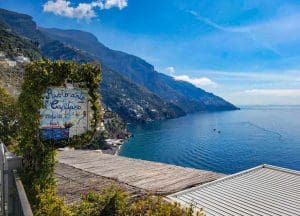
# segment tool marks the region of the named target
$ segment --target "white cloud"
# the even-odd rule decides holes
[[[218,85],[215,82],[210,79],[206,77],[196,78],[192,78],[187,75],[175,75],[173,77],[175,80],[179,80],[188,82],[196,86],[197,87],[201,87],[199,88],[206,87],[215,87]]]
[[[176,75],[176,71],[174,67],[172,66],[168,66],[170,67],[165,68],[165,72],[166,71],[168,75],[172,76],[175,80],[188,82],[196,86],[197,87],[201,88],[206,87],[215,87],[218,85],[207,77],[193,78],[192,78],[187,75]]]
[[[119,8],[120,10],[126,7],[127,5],[127,0],[99,0],[88,3],[80,3],[76,6],[72,6],[72,2],[65,0],[48,0],[43,6],[43,11],[46,12],[54,13],[54,14],[71,18],[84,19],[90,19],[97,16],[96,15],[95,9],[97,8],[101,10],[108,9],[115,7]]]
[[[300,82],[300,70],[298,69],[284,70],[272,70],[260,72],[256,71],[231,71],[211,70],[195,69],[193,70],[186,70],[187,72],[192,74],[196,73],[200,73],[204,76],[213,76],[215,80],[216,79],[218,80],[245,81],[255,81],[276,82]]]
[[[211,20],[210,18],[202,16],[198,13],[194,11],[186,11],[189,13],[201,22],[223,32],[236,33],[247,35],[250,39],[258,44],[262,47],[271,51],[276,54],[280,56],[282,55],[278,47],[283,44],[290,43],[293,41],[298,41],[300,34],[300,24],[299,26],[300,13],[298,12],[296,13],[294,12],[288,15],[279,15],[271,19],[264,21],[252,24],[240,26],[227,26],[221,25]]]
[[[218,24],[214,22],[208,18],[200,15],[196,12],[191,10],[192,11],[186,11],[195,17],[198,20],[216,29],[227,32],[240,33],[248,33],[250,30],[250,28],[236,27],[226,27]]]
[[[165,71],[170,75],[175,75],[175,68],[171,66],[166,68],[165,67]]]
[[[271,89],[263,88],[255,88],[257,89],[252,89],[226,93],[226,99],[227,99],[235,104],[242,105],[296,105],[300,105],[300,89],[298,88],[292,89],[287,89],[275,88]]]
[[[106,0],[105,4],[104,2],[104,7],[105,9],[109,9],[113,7],[119,7],[117,8],[122,9],[126,7],[127,7],[128,3],[127,4],[127,0]]]
[[[300,95],[300,89],[253,89],[249,90],[246,90],[245,93],[250,95],[261,96],[269,96],[286,97],[299,97]]]

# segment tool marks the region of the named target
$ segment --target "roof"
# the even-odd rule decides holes
[[[153,194],[169,194],[189,188],[193,186],[213,181],[224,176],[225,175],[208,171],[207,171],[181,167],[172,165],[148,161],[129,158],[113,155],[103,154],[98,151],[88,150],[71,150],[67,151],[60,151],[58,155],[58,161],[63,164],[94,174],[94,176],[100,176],[117,180],[117,181],[149,192]],[[69,173],[67,169],[66,173],[62,172],[62,175],[71,179],[77,178],[76,172]]]
[[[203,208],[207,216],[237,215],[241,215],[245,216],[250,215],[282,215],[291,216],[300,215],[300,172],[268,165],[262,165],[257,167],[228,176],[203,185],[179,192],[168,196],[168,198],[184,205],[191,205],[191,204],[197,208]]]

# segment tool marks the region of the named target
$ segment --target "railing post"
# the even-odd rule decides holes
[[[18,172],[22,167],[22,157],[19,157],[9,152],[4,144],[0,142],[0,216],[7,216],[11,215],[16,216],[33,216],[30,204],[29,202],[20,177],[18,176]]]
[[[5,190],[4,181],[4,169],[5,155],[4,157],[5,152],[4,143],[3,145],[0,141],[0,205],[1,203],[0,210],[0,215],[3,216],[5,215],[5,205],[4,188]]]
[[[7,209],[8,215],[16,215],[16,211],[15,207],[18,207],[14,205],[14,204],[16,200],[16,196],[17,192],[15,187],[14,174],[13,172],[22,168],[22,157],[15,156],[15,155],[9,152],[6,152],[5,157],[6,155],[7,163],[7,205]]]
[[[15,184],[17,191],[17,196],[19,201],[19,205],[17,206],[19,207],[18,211],[23,213],[20,215],[27,216],[33,216],[33,215],[30,204],[27,198],[27,196],[20,178],[17,173],[15,169],[13,173],[14,175]]]

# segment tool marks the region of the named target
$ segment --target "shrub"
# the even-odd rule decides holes
[[[165,202],[161,197],[157,197],[149,195],[147,195],[141,198],[134,199],[129,195],[119,188],[112,186],[114,187],[107,188],[98,193],[90,192],[82,196],[80,203],[72,207],[72,211],[74,215],[87,216],[193,216],[191,215],[205,216],[204,212],[195,212],[192,206],[187,208],[183,208],[177,203],[173,204]]]
[[[75,215],[88,216],[104,216],[125,215],[128,202],[129,202],[129,196],[124,192],[118,188],[114,187],[108,187],[110,188],[103,189],[100,193],[90,192],[85,195],[82,195],[80,204],[73,206],[73,212]]]
[[[128,215],[137,216],[189,216],[193,216],[194,214],[198,216],[204,216],[203,212],[195,212],[193,206],[188,207],[184,207],[180,206],[181,205],[177,203],[171,204],[173,203],[168,203],[161,198],[161,197],[150,196],[146,196],[139,200],[138,200],[131,205],[129,210],[130,214]]]
[[[57,196],[56,195],[55,188],[48,187],[44,192],[38,194],[37,198],[39,199],[39,202],[34,209],[34,212],[33,212],[35,216],[73,216],[73,215],[69,208],[64,204],[63,199]]]
[[[17,135],[17,131],[19,126],[19,119],[18,121],[19,116],[18,107],[16,104],[16,100],[8,94],[8,92],[4,89],[0,87],[0,140],[5,143],[4,144],[8,146],[12,144],[14,141]]]

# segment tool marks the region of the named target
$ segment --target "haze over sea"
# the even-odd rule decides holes
[[[135,136],[121,147],[120,155],[128,157],[167,163],[183,166],[220,172],[228,174],[233,173],[262,164],[269,164],[293,169],[300,170],[300,106],[265,106],[253,107],[242,107],[242,109],[237,111],[215,112],[208,113],[204,112],[190,115],[181,118],[169,120],[153,122],[148,124],[131,125],[130,130]]]

